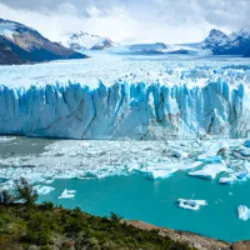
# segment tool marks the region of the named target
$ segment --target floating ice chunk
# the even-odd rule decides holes
[[[155,180],[158,179],[164,179],[169,177],[176,171],[174,170],[151,170],[153,171],[149,173],[148,178],[151,179]]]
[[[186,209],[195,210],[200,210],[198,209],[202,206],[208,205],[207,204],[206,200],[200,200],[184,199],[178,199],[179,207]]]
[[[244,157],[250,156],[250,149],[241,149],[239,152],[242,156],[246,156]]]
[[[58,198],[59,199],[68,199],[76,197],[75,196],[76,191],[74,190],[68,190],[66,188]]]
[[[13,180],[10,180],[0,183],[0,191],[5,190],[9,190],[13,188],[15,184]]]
[[[200,163],[198,164],[197,162],[189,165],[188,165],[184,163],[163,163],[149,164],[145,169],[141,169],[140,171],[148,174],[148,178],[151,179],[162,179],[170,177],[172,174],[180,170],[184,170],[193,169],[202,164]]]
[[[46,195],[55,190],[55,188],[50,186],[47,186],[38,185],[34,186],[34,188],[37,192],[39,195]]]
[[[222,161],[222,157],[218,155],[213,156],[205,154],[201,154],[203,155],[199,155],[197,158],[198,161],[201,161],[207,163],[221,163]]]
[[[231,175],[226,177],[222,177],[219,179],[219,183],[222,184],[233,184],[237,179],[238,178],[234,175]]]
[[[172,152],[173,156],[175,156],[177,158],[186,158],[188,155],[188,153],[181,150],[175,149],[173,149]]]
[[[242,144],[246,147],[250,148],[250,140],[248,140],[244,142],[246,143]]]
[[[247,176],[248,176],[248,172],[244,171],[241,171],[235,174],[235,176],[236,176],[238,180],[246,180]]]
[[[47,180],[43,182],[46,184],[51,184],[55,181],[53,180]]]
[[[229,172],[229,170],[224,164],[218,163],[213,163],[215,164],[210,164],[206,165],[203,169],[195,171],[189,173],[190,176],[193,176],[204,179],[215,179],[217,175],[218,174],[222,172]]]
[[[250,219],[250,209],[248,207],[241,205],[237,208],[239,219],[246,221],[249,219]]]
[[[5,142],[11,141],[16,139],[16,137],[2,136],[0,136],[0,143]]]
[[[228,144],[224,143],[225,142],[221,142],[217,144],[208,145],[209,147],[207,151],[207,155],[214,156],[218,154],[221,150],[226,149],[228,148]]]
[[[199,167],[203,165],[204,164],[198,161],[197,161],[195,162],[194,162],[188,165],[187,164],[185,169],[187,170],[190,169],[194,169]]]

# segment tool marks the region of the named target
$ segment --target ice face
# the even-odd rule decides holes
[[[224,65],[218,62],[208,62],[203,66],[199,65],[200,61],[189,64],[185,62],[181,66],[179,62],[165,63],[145,61],[128,61],[124,62],[117,59],[112,59],[113,65],[104,66],[101,62],[91,61],[78,63],[72,62],[62,62],[31,66],[11,67],[0,67],[0,82],[5,85],[0,85],[0,134],[8,134],[62,138],[85,139],[110,139],[163,140],[177,138],[193,138],[211,136],[226,138],[231,137],[246,137],[250,128],[249,91],[247,84],[250,78],[249,66],[243,64]]]

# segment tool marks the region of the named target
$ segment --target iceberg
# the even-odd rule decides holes
[[[247,137],[247,131],[250,131],[250,96],[248,88],[244,84],[244,77],[232,78],[238,72],[249,69],[247,64],[238,69],[231,65],[210,62],[205,66],[199,61],[185,64],[181,66],[178,62],[136,61],[128,62],[115,57],[114,62],[104,67],[100,59],[90,59],[86,62],[63,62],[17,67],[0,67],[0,130],[1,135],[23,135],[27,136],[97,140],[125,140],[129,139],[142,140],[156,140],[201,138],[205,136],[212,136],[223,138]]]
[[[148,175],[148,179],[154,179],[152,180],[160,179],[164,179],[169,177],[176,171],[174,170],[152,170]]]
[[[200,200],[184,199],[178,199],[178,203],[180,208],[182,208],[192,210],[199,210],[201,206],[206,206],[207,204],[206,200]]]
[[[173,149],[172,152],[174,157],[179,158],[184,158],[188,157],[188,153],[181,150],[175,149]]]
[[[245,147],[250,148],[250,140],[246,140],[244,144]]]
[[[197,158],[197,161],[200,161],[206,163],[221,163],[222,161],[222,157],[217,155],[216,156],[212,156],[205,154],[201,154],[203,155],[199,155]]]
[[[55,190],[55,189],[54,187],[43,185],[45,186],[39,185],[35,185],[34,187],[34,191],[35,189],[39,195],[46,195]]]
[[[219,163],[215,163],[213,164],[209,164],[205,166],[205,167],[200,170],[197,170],[189,173],[190,176],[198,177],[199,178],[206,179],[210,180],[215,179],[218,174],[223,172],[227,172],[231,171],[223,164]]]
[[[234,175],[231,175],[226,177],[222,177],[219,179],[219,183],[222,184],[233,184],[237,179],[238,178]]]
[[[59,195],[58,199],[70,199],[75,197],[75,195],[76,191],[74,190],[70,190],[64,189],[64,190],[60,196]]]
[[[246,221],[250,219],[250,210],[247,206],[241,205],[237,208],[238,214],[239,219]]]

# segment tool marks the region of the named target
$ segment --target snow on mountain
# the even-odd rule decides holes
[[[72,34],[66,42],[65,45],[69,47],[74,50],[78,51],[83,50],[101,50],[106,49],[115,45],[115,43],[108,38],[97,36],[99,35],[92,35],[88,33],[80,31],[80,32]]]
[[[37,31],[20,23],[8,20],[0,19],[0,64],[18,64],[34,62],[39,62],[52,60],[67,59],[75,59],[86,58],[86,56],[82,54],[76,52],[63,46],[58,43],[52,42],[43,36]]]
[[[49,137],[84,139],[153,139],[193,138],[207,136],[213,136],[225,138],[232,137],[247,137],[250,130],[250,92],[248,84],[250,77],[250,68],[247,62],[218,61],[214,62],[198,60],[175,61],[165,60],[133,60],[127,61],[122,58],[109,58],[109,64],[105,64],[100,58],[69,62],[63,62],[17,67],[0,67],[0,82],[5,85],[0,85],[0,134],[10,134]]]
[[[235,32],[227,36],[227,35],[222,32],[218,30],[212,30],[209,35],[204,41],[201,45],[202,48],[211,50],[215,55],[238,55],[242,56],[243,55],[247,56],[250,49],[250,26],[247,26],[242,28],[237,32]]]
[[[228,36],[226,34],[219,30],[214,29],[212,30],[211,30],[209,35],[204,41],[202,44],[202,48],[208,49],[212,49],[217,46],[222,46],[226,44],[228,40]]]

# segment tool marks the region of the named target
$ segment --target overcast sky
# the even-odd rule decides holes
[[[0,17],[21,22],[36,29],[49,38],[55,41],[61,41],[69,34],[80,30],[103,36],[107,36],[115,41],[123,43],[140,42],[153,42],[180,43],[201,41],[208,33],[210,29],[215,28],[221,29],[227,33],[240,29],[240,27],[250,24],[250,0],[67,0],[0,0]]]

